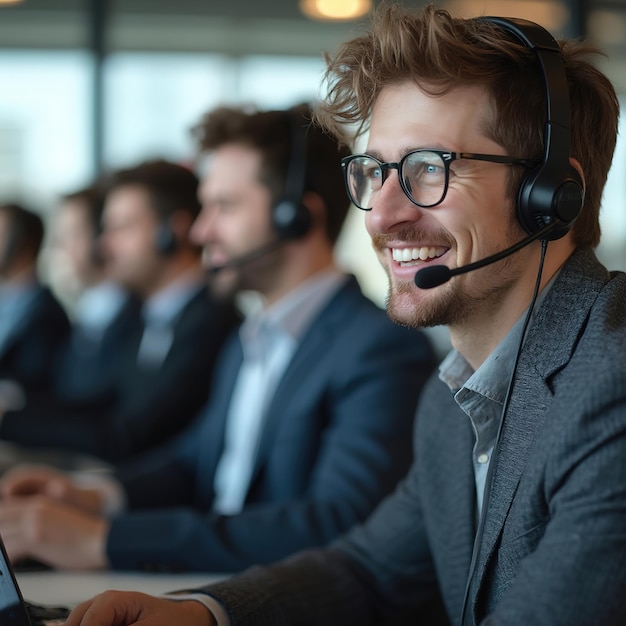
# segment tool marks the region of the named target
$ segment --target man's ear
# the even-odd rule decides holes
[[[327,207],[321,196],[315,192],[308,191],[303,194],[302,202],[311,214],[311,221],[313,229],[324,229],[326,222]]]
[[[180,209],[173,212],[167,221],[168,226],[171,230],[178,242],[189,242],[189,233],[195,218],[187,211]]]
[[[580,163],[576,158],[570,157],[569,160],[570,165],[579,173],[583,186],[583,190],[587,189],[586,188],[584,173],[583,169]]]

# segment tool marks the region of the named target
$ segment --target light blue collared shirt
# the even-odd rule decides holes
[[[495,349],[475,372],[464,356],[454,349],[444,358],[439,368],[439,377],[451,390],[458,405],[470,419],[475,435],[475,442],[472,454],[475,479],[478,515],[482,510],[487,474],[503,415],[504,403],[513,370],[527,312],[526,310]],[[556,273],[538,296],[532,315],[533,319],[556,278]]]
[[[76,305],[76,322],[85,333],[98,339],[111,323],[122,308],[128,297],[126,291],[118,285],[109,281],[84,289]]]

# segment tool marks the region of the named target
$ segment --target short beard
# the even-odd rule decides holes
[[[274,290],[281,282],[281,276],[284,271],[287,260],[284,247],[282,245],[245,264],[237,270],[236,292],[249,290],[259,292],[265,294]]]
[[[404,295],[408,298],[411,294],[415,294],[416,286],[411,283],[399,283],[392,294],[391,286],[386,299],[386,308],[389,318],[397,324],[413,328],[422,328],[454,324],[467,315],[469,309],[475,307],[477,303],[465,293],[455,294],[449,291],[445,294],[441,294],[437,299],[431,302],[421,302],[409,308],[405,305],[400,305],[399,301]]]
[[[386,300],[386,308],[389,318],[397,324],[413,328],[424,328],[445,325],[450,327],[464,323],[474,317],[479,309],[484,316],[488,311],[497,309],[520,274],[515,255],[499,262],[497,273],[499,280],[495,283],[485,285],[480,294],[471,294],[453,278],[451,283],[438,287],[439,293],[432,299],[413,299],[418,295],[417,288],[413,281],[392,284],[389,276],[389,289]],[[507,238],[506,246],[511,245],[512,238]],[[485,302],[489,302],[489,307],[485,308]],[[493,269],[486,270],[493,273]]]

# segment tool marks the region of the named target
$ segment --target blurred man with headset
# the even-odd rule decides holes
[[[163,570],[237,571],[257,562],[267,563],[303,548],[322,545],[365,518],[405,474],[410,464],[413,414],[421,388],[435,365],[430,342],[417,330],[399,327],[362,294],[355,278],[339,270],[332,253],[349,207],[338,159],[347,152],[317,126],[311,126],[308,105],[285,111],[248,111],[223,107],[210,113],[199,127],[200,143],[209,158],[200,190],[202,210],[192,229],[192,239],[202,245],[214,290],[224,296],[250,289],[261,295],[261,308],[248,316],[239,331],[230,337],[217,365],[210,399],[192,426],[178,439],[116,472],[107,489],[82,488],[62,475],[43,470],[14,473],[3,481],[4,504],[0,505],[0,529],[11,558],[33,557],[53,566]],[[26,526],[20,523],[27,516],[37,522]],[[19,494],[38,494],[25,500]]]
[[[31,393],[47,393],[52,385],[54,361],[59,347],[68,336],[70,327],[68,318],[62,305],[48,287],[41,283],[40,276],[39,259],[44,241],[45,229],[41,216],[21,205],[8,203],[0,205],[0,417],[5,410],[21,409]]]
[[[55,367],[52,402],[84,403],[98,406],[111,400],[114,395],[125,351],[141,324],[140,299],[110,278],[107,261],[101,247],[102,215],[106,196],[98,180],[89,185],[64,195],[60,198],[53,214],[52,239],[49,258],[52,269],[51,280],[67,300],[71,309],[72,332],[62,347]]]

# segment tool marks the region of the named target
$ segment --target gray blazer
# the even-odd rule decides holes
[[[306,625],[437,624],[430,610],[441,594],[449,622],[459,625],[466,585],[469,599],[465,625],[502,626],[611,626],[626,623],[626,274],[607,272],[589,251],[578,251],[568,260],[538,312],[520,358],[515,385],[501,435],[484,530],[478,542],[475,572],[468,584],[475,529],[475,490],[471,459],[473,436],[468,418],[458,409],[448,389],[435,376],[424,391],[416,419],[414,464],[404,483],[376,509],[370,519],[330,548],[299,555],[268,570],[252,569],[239,578],[204,589],[227,605],[234,625]]]

